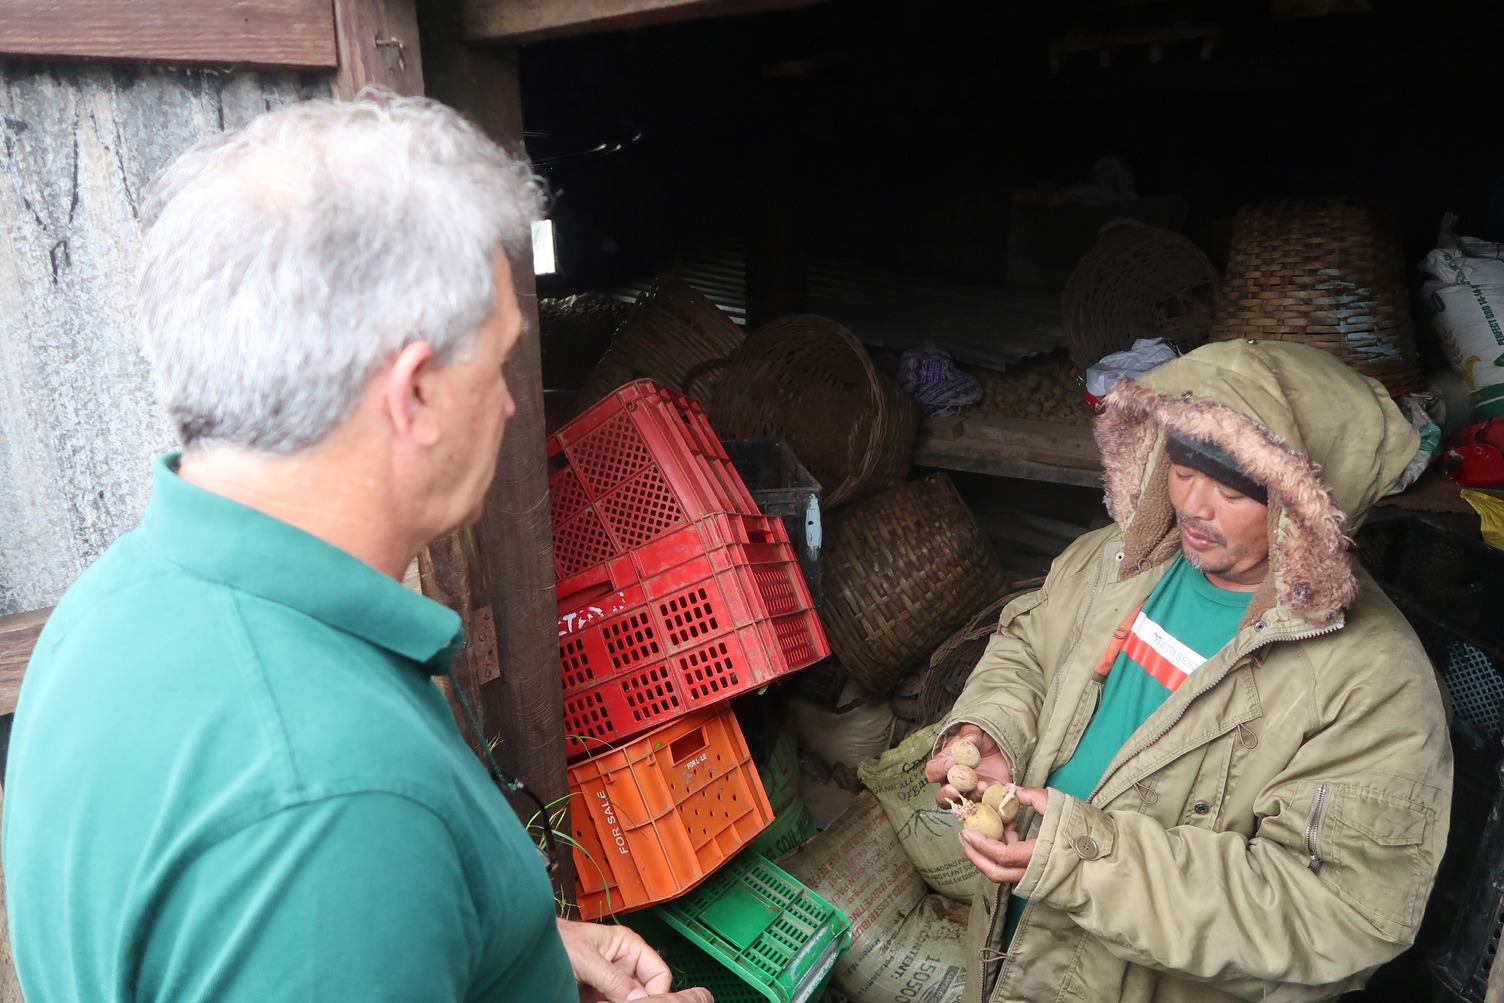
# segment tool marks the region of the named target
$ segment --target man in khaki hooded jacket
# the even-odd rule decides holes
[[[933,781],[944,777],[957,736],[976,739],[984,781],[1018,782],[1025,809],[1001,841],[963,836],[967,853],[983,874],[971,912],[967,1001],[1317,1001],[1349,992],[1413,941],[1446,842],[1452,757],[1441,697],[1427,656],[1406,621],[1347,553],[1347,539],[1416,453],[1418,438],[1380,386],[1315,349],[1283,342],[1209,344],[1111,392],[1097,429],[1113,526],[1084,535],[1055,562],[1042,589],[1010,604],[951,715],[928,770]],[[1176,638],[1157,642],[1165,676],[1175,676],[1144,719],[1131,717],[1104,752],[1093,720],[1108,719],[1114,657],[1139,640],[1142,613],[1170,576],[1196,574],[1240,604],[1217,647],[1176,660]],[[1099,757],[1079,775],[1094,740]],[[1251,511],[1267,530],[1248,530]]]

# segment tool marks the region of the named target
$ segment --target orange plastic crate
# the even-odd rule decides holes
[[[725,704],[689,713],[615,750],[569,766],[576,885],[581,916],[594,919],[667,901],[696,886],[760,834],[772,821],[774,816],[731,706]]]

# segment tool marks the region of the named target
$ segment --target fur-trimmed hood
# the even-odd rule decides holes
[[[1350,538],[1370,506],[1395,482],[1419,447],[1419,437],[1380,384],[1351,370],[1331,355],[1305,345],[1276,341],[1238,341],[1208,344],[1162,366],[1138,380],[1121,379],[1107,397],[1095,434],[1103,456],[1107,508],[1126,535],[1121,573],[1126,578],[1173,556],[1180,546],[1167,491],[1167,464],[1163,446],[1166,429],[1217,443],[1269,491],[1271,572],[1248,607],[1250,620],[1279,605],[1317,628],[1337,622],[1357,591],[1348,553]]]

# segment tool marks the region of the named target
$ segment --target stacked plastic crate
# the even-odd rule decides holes
[[[760,513],[696,402],[646,379],[619,388],[548,439],[561,666],[579,907],[588,919],[668,901],[700,883],[765,828],[774,817],[727,699],[824,658],[830,650],[782,522]]]

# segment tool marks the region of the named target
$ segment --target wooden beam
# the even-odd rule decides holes
[[[780,10],[813,5],[825,0],[461,0],[459,7],[461,29],[467,41],[512,45],[574,35],[642,27],[673,22]]]
[[[923,431],[916,441],[912,461],[915,465],[1099,488],[1101,482],[1101,458],[1090,428],[992,415],[966,415],[961,421]]]
[[[334,83],[335,97],[349,101],[366,85],[380,85],[402,95],[422,95],[424,87],[415,0],[334,0],[334,12],[339,64]]]
[[[14,712],[22,678],[40,632],[53,610],[49,608],[0,617],[0,716]]]
[[[0,54],[189,63],[232,64],[329,69],[336,66],[335,26],[329,0],[59,0],[0,0]]]

